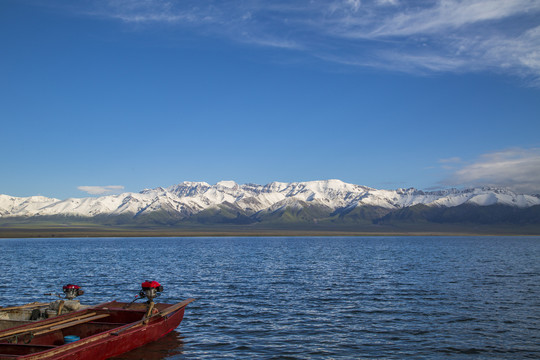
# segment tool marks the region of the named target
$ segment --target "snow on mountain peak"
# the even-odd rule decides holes
[[[297,207],[301,204],[312,204],[335,210],[369,205],[390,209],[397,209],[422,204],[429,206],[452,207],[467,204],[482,206],[498,204],[524,208],[540,204],[540,197],[516,194],[506,189],[479,188],[460,190],[455,189],[427,192],[415,189],[379,190],[363,186],[346,183],[339,179],[289,183],[275,182],[264,185],[250,184],[240,185],[233,181],[221,181],[213,185],[203,182],[184,182],[165,188],[146,189],[138,193],[126,193],[93,198],[59,200],[40,196],[19,198],[0,194],[0,217],[19,216],[60,215],[94,216],[101,214],[139,214],[148,213],[159,209],[186,215],[194,214],[206,209],[226,203],[248,213],[274,209],[286,206],[293,206]]]
[[[168,187],[166,190],[180,197],[191,197],[205,192],[212,186],[205,182],[192,182],[184,181],[184,182]]]
[[[217,183],[216,186],[219,187],[231,188],[231,189],[236,187],[238,186],[236,182],[232,181],[221,181]]]

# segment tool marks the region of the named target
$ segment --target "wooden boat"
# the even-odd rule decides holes
[[[74,360],[95,360],[104,359],[121,354],[156,340],[177,328],[183,319],[185,307],[195,299],[188,299],[182,302],[175,304],[154,303],[151,298],[147,304],[126,303],[113,301],[49,319],[39,321],[9,329],[0,332],[0,360],[24,359],[29,360]],[[70,343],[71,338],[80,339]]]
[[[78,300],[59,300],[49,303],[35,302],[23,305],[0,308],[0,331],[16,326],[36,321],[55,317],[59,315],[68,313],[89,307],[86,305],[81,305]]]
[[[0,308],[0,331],[13,327],[32,322],[42,318],[44,313],[45,315],[50,303],[33,302],[28,304],[17,306],[6,307]]]
[[[23,305],[6,307],[0,307],[0,331],[13,327],[44,319],[51,318],[63,314],[79,310],[88,306],[81,305],[79,301],[74,299],[84,293],[78,285],[69,284],[62,287],[66,298],[62,298],[59,294],[44,294],[47,295],[56,295],[62,299],[47,303],[39,302],[35,302]]]

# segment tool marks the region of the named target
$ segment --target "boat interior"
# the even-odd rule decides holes
[[[66,337],[70,338],[83,339],[98,334],[110,331],[113,335],[117,335],[113,330],[129,324],[140,322],[144,318],[147,311],[147,304],[131,304],[116,302],[111,302],[98,307],[87,309],[50,319],[20,326],[0,332],[0,359],[16,358],[17,356],[31,354],[58,347],[67,343]],[[168,308],[169,304],[155,304],[155,308],[159,311]],[[118,332],[123,331],[119,328]]]

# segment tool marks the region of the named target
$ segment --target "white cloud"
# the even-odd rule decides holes
[[[450,157],[452,158],[441,159],[437,162],[445,164],[450,163],[461,163],[462,161],[463,160],[459,157]]]
[[[326,60],[354,66],[368,66],[407,72],[463,72],[491,70],[531,78],[540,86],[540,0],[436,0],[415,2],[391,0],[344,0],[324,1],[300,0],[293,2],[283,0],[267,1],[251,0],[239,1],[226,1],[190,0],[179,2],[160,0],[102,0],[85,3],[90,5],[85,9],[87,14],[120,20],[124,22],[150,26],[159,23],[192,28],[202,34],[223,37],[236,41],[263,46],[292,49]]]
[[[451,177],[444,181],[445,185],[484,186],[506,187],[521,193],[540,193],[540,148],[527,149],[515,148],[487,154],[481,156],[477,161],[455,171]]]
[[[391,5],[395,6],[398,5],[398,0],[376,0],[376,3],[383,6],[387,5]]]
[[[446,170],[455,170],[457,165],[458,167],[461,163],[462,165],[462,159],[458,157],[453,157],[451,158],[441,159],[437,161],[441,164],[440,167]]]
[[[439,0],[430,3],[433,5],[413,6],[397,5],[390,8],[364,7],[359,16],[343,15],[339,16],[339,12],[320,27],[320,31],[330,34],[337,38],[349,39],[349,49],[333,57],[342,63],[359,64],[365,63],[366,47],[370,48],[367,53],[371,59],[371,66],[407,72],[468,72],[489,70],[526,77],[533,77],[532,83],[538,86],[540,75],[540,2],[527,0],[473,0],[469,1]],[[356,52],[354,44],[363,44]]]
[[[121,192],[124,188],[124,186],[118,185],[110,185],[106,186],[79,186],[77,187],[78,189],[91,195],[103,195]]]
[[[537,1],[523,0],[476,0],[468,1],[446,0],[436,1],[433,6],[420,8],[417,7],[410,10],[401,9],[395,13],[382,18],[381,25],[370,34],[373,36],[405,36],[419,34],[441,33],[488,21],[504,19],[523,13],[539,11],[540,5]]]
[[[346,0],[346,3],[351,7],[354,12],[358,11],[359,8],[361,4],[360,0]]]

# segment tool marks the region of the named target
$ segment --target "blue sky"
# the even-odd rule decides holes
[[[212,184],[222,180],[259,184],[330,179],[385,189],[415,187],[423,190],[482,185],[504,186],[525,193],[540,193],[540,2],[527,0],[413,1],[396,0],[334,1],[182,1],[126,0],[71,1],[5,0],[0,3],[0,76],[1,164],[0,193],[15,196],[43,195],[62,199],[169,186],[184,181],[205,181]]]

